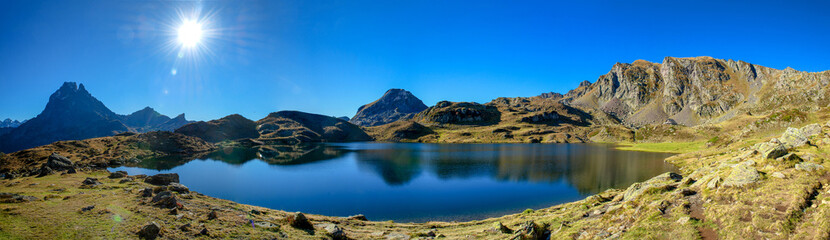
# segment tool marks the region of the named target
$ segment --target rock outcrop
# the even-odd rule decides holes
[[[681,125],[691,126],[728,120],[740,112],[768,112],[787,105],[802,105],[807,103],[813,107],[822,107],[830,103],[830,96],[825,96],[830,78],[830,71],[811,73],[796,71],[790,68],[783,70],[773,69],[740,61],[715,59],[710,57],[678,58],[666,57],[661,64],[640,60],[630,63],[616,63],[607,74],[600,76],[596,82],[583,84],[565,95],[563,101],[572,106],[588,109],[597,109],[615,116],[629,126],[638,126],[663,123],[670,119]]]
[[[428,108],[423,102],[408,91],[401,89],[390,89],[379,99],[371,103],[361,106],[358,110],[355,116],[348,121],[354,124],[367,127],[381,125],[404,119],[410,119],[416,114]]]
[[[442,101],[415,115],[414,120],[421,123],[430,124],[488,124],[497,123],[500,119],[501,114],[496,107],[484,105],[472,102],[456,102]]]

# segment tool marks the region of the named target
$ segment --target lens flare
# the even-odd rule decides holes
[[[183,47],[190,48],[194,47],[201,42],[203,33],[202,24],[199,23],[193,20],[185,20],[182,24],[178,29],[177,34],[178,32],[178,40],[182,45]]]

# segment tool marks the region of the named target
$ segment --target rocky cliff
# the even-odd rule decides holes
[[[769,68],[740,61],[716,59],[709,57],[682,58],[666,57],[661,64],[640,60],[630,63],[616,63],[607,74],[599,77],[595,83],[584,83],[564,96],[562,101],[572,106],[581,108],[599,110],[615,117],[628,126],[640,127],[649,124],[674,123],[690,126],[724,121],[742,113],[767,113],[781,107],[803,107],[816,109],[827,105],[830,101],[827,97],[827,85],[830,80],[830,71],[812,73],[797,71],[791,68],[780,70]]]
[[[348,121],[354,124],[362,126],[375,126],[390,123],[398,120],[410,118],[416,114],[428,108],[423,102],[408,91],[401,89],[390,89],[379,99],[371,103],[361,106],[354,117]]]

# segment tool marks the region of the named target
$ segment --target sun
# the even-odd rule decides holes
[[[178,41],[185,47],[189,48],[194,47],[200,43],[202,39],[203,33],[202,24],[199,23],[193,20],[184,20],[180,27],[178,29]]]

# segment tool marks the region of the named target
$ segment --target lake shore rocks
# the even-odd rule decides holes
[[[145,178],[144,182],[155,185],[168,185],[171,183],[179,183],[179,175],[175,173],[168,173],[164,174],[158,174]]]

